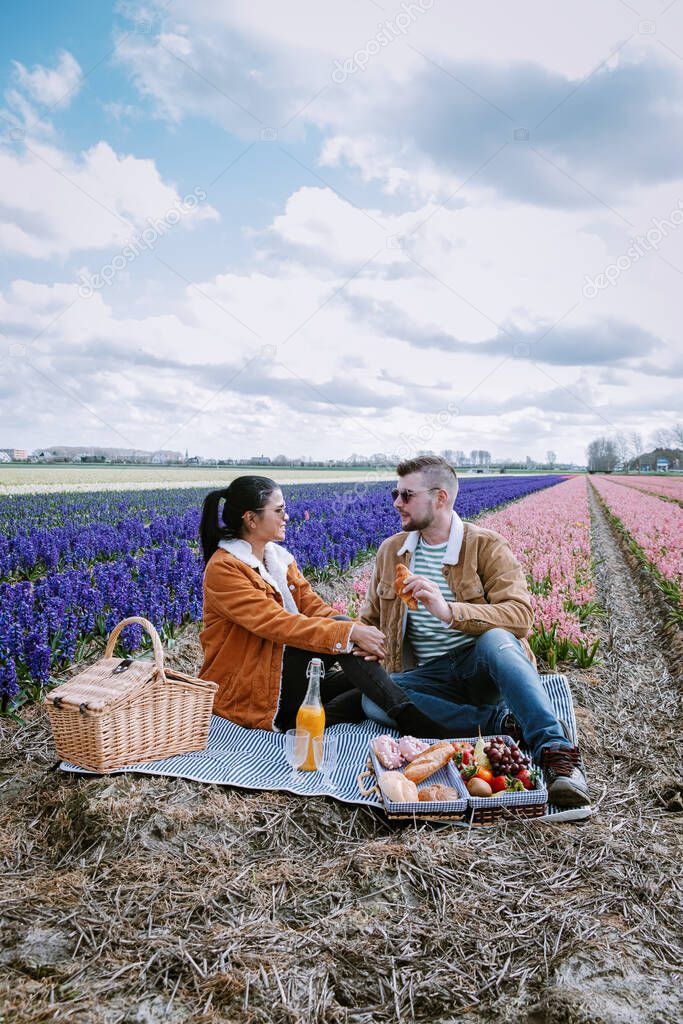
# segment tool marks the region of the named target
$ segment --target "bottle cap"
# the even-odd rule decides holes
[[[306,672],[307,679],[314,675],[319,675],[320,677],[324,677],[325,672],[322,659],[315,657],[309,661]]]

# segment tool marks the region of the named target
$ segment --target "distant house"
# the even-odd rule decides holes
[[[679,471],[683,470],[683,449],[668,449],[658,448],[650,452],[644,453],[629,463],[628,468],[642,473]]]

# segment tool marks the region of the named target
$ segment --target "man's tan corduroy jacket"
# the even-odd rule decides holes
[[[446,559],[442,571],[456,600],[450,603],[452,628],[476,636],[494,627],[502,627],[521,639],[529,660],[535,665],[535,658],[525,638],[530,631],[533,621],[532,605],[524,574],[507,541],[496,532],[460,520],[454,512]],[[406,671],[416,665],[414,653],[406,635],[406,604],[397,597],[395,585],[395,570],[399,561],[411,569],[419,533],[411,531],[398,533],[384,541],[378,551],[372,578],[360,615],[361,622],[378,627],[385,634],[387,654],[383,664],[388,673]]]

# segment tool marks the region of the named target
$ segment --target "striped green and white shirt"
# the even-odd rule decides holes
[[[419,601],[417,611],[408,610],[406,632],[414,651],[419,666],[456,648],[467,646],[474,643],[474,637],[459,631],[455,631],[433,615]],[[420,537],[415,552],[412,573],[429,579],[437,583],[441,593],[447,602],[452,602],[456,599],[442,573],[442,567],[447,547],[447,542],[436,545],[429,545]]]

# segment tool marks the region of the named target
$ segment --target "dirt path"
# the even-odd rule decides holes
[[[587,672],[570,671],[582,739],[595,797],[595,817],[584,826],[524,823],[474,831],[429,827],[393,829],[373,813],[327,801],[237,791],[161,778],[70,778],[52,770],[55,760],[43,708],[33,708],[25,728],[0,723],[0,848],[3,860],[3,913],[0,958],[1,1024],[30,1024],[66,1020],[79,1024],[248,1024],[409,1024],[418,1021],[536,1024],[669,1024],[680,1016],[676,963],[680,963],[680,830],[674,730],[678,699],[653,603],[640,591],[602,512],[594,500],[594,549],[599,597],[605,608],[603,661]],[[170,653],[170,660],[189,666],[197,656],[196,635],[189,631]]]

